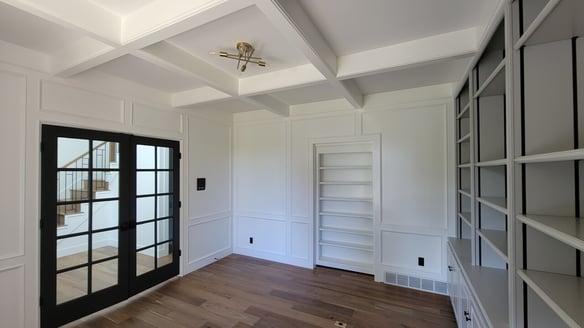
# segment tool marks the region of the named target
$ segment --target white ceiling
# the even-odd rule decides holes
[[[504,1],[498,0],[204,0],[73,0],[56,1],[36,0],[0,0],[0,43],[6,51],[0,52],[0,60],[66,78],[94,70],[143,85],[168,94],[169,106],[189,109],[194,108],[230,112],[264,109],[286,116],[291,105],[343,98],[356,108],[363,107],[365,95],[438,84],[457,82],[461,79],[472,55],[477,51],[480,38]],[[234,52],[237,41],[248,41],[256,47],[255,55],[268,62],[268,67],[263,68],[250,64],[244,74],[236,70],[237,62],[208,53],[222,51]],[[45,65],[38,65],[39,52]]]

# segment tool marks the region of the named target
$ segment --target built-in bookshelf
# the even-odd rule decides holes
[[[317,264],[332,267],[372,274],[374,261],[374,237],[373,230],[374,218],[373,205],[374,201],[372,175],[372,152],[368,144],[359,145],[326,147],[317,148],[317,196],[318,229],[317,242]]]
[[[513,6],[513,15],[519,21],[514,32],[514,47],[518,65],[517,98],[515,103],[517,122],[515,126],[518,142],[514,160],[518,174],[515,221],[517,226],[515,239],[517,251],[517,326],[584,327],[584,280],[581,275],[584,244],[584,228],[581,224],[580,213],[583,203],[582,182],[582,160],[584,156],[584,105],[584,69],[584,1],[560,0],[517,1]]]
[[[584,42],[584,0],[516,0],[505,3],[501,21],[481,47],[481,51],[473,60],[472,70],[460,84],[455,102],[457,191],[456,236],[448,241],[449,287],[459,326],[464,327],[474,321],[473,327],[584,327],[584,281],[582,277],[584,242],[584,227],[580,218],[584,199]]]
[[[449,240],[449,253],[455,263],[448,268],[459,272],[457,278],[455,273],[450,275],[450,280],[457,281],[451,293],[459,327],[475,321],[475,326],[509,327],[509,282],[512,278],[509,272],[509,202],[508,191],[509,181],[508,128],[507,81],[509,61],[507,47],[505,18],[501,15],[500,20],[495,24],[489,39],[473,66],[461,88],[455,101],[456,105],[457,148],[457,236]]]

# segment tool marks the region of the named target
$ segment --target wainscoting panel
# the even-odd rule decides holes
[[[123,99],[117,98],[72,87],[44,80],[41,83],[41,100],[40,98],[41,111],[57,112],[58,113],[72,115],[79,117],[94,119],[110,122],[120,123],[124,123],[124,103]]]
[[[286,222],[278,220],[274,220],[262,218],[242,216],[238,216],[236,221],[237,226],[235,240],[237,247],[265,253],[270,253],[276,255],[286,255]]]
[[[424,276],[434,278],[440,280],[442,271],[444,241],[442,235],[435,235],[388,231],[381,231],[381,264],[398,272],[407,272],[413,275]],[[424,264],[423,266],[418,265],[418,258],[423,258]]]
[[[20,265],[3,269],[0,267],[0,292],[2,296],[0,296],[0,326],[5,327],[17,328],[24,327],[24,297],[25,293],[24,286],[24,266]],[[35,282],[29,282],[34,284]]]
[[[168,110],[157,109],[145,105],[134,103],[133,110],[132,122],[135,127],[167,131],[167,132],[182,133],[183,131],[183,115],[179,113]]]

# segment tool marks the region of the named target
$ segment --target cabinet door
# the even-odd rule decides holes
[[[459,298],[460,300],[459,293],[460,275],[458,266],[450,249],[448,249],[448,256],[447,260],[448,270],[448,289],[454,312],[458,321],[461,315],[459,305],[460,305]]]
[[[471,308],[472,308],[471,304],[470,295],[467,288],[465,284],[461,284],[460,287],[460,305],[461,303],[460,309],[461,311],[458,322],[459,327],[472,328],[473,326],[472,313]]]

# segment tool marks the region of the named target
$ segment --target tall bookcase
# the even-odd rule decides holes
[[[316,170],[316,188],[317,238],[317,264],[332,267],[371,274],[374,272],[374,253],[375,243],[373,230],[379,199],[377,184],[374,180],[376,163],[373,144],[368,142],[357,142],[355,143],[323,144],[315,146]]]
[[[584,97],[584,39],[584,1],[578,0],[524,0],[513,3],[513,13],[517,20],[514,35],[518,78],[516,82],[518,94],[515,105],[517,122],[515,129],[517,145],[515,155],[517,178],[516,209],[517,287],[518,313],[517,318],[518,326],[541,327],[584,327],[584,280],[581,275],[584,244],[584,224],[580,221],[581,207],[584,203],[582,189],[582,160],[584,156]]]
[[[467,78],[461,82],[456,98],[457,208],[456,221],[457,235],[448,241],[449,288],[459,327],[584,327],[584,281],[582,277],[584,242],[584,226],[580,218],[584,197],[584,101],[584,0],[511,0],[506,2],[473,64]]]

